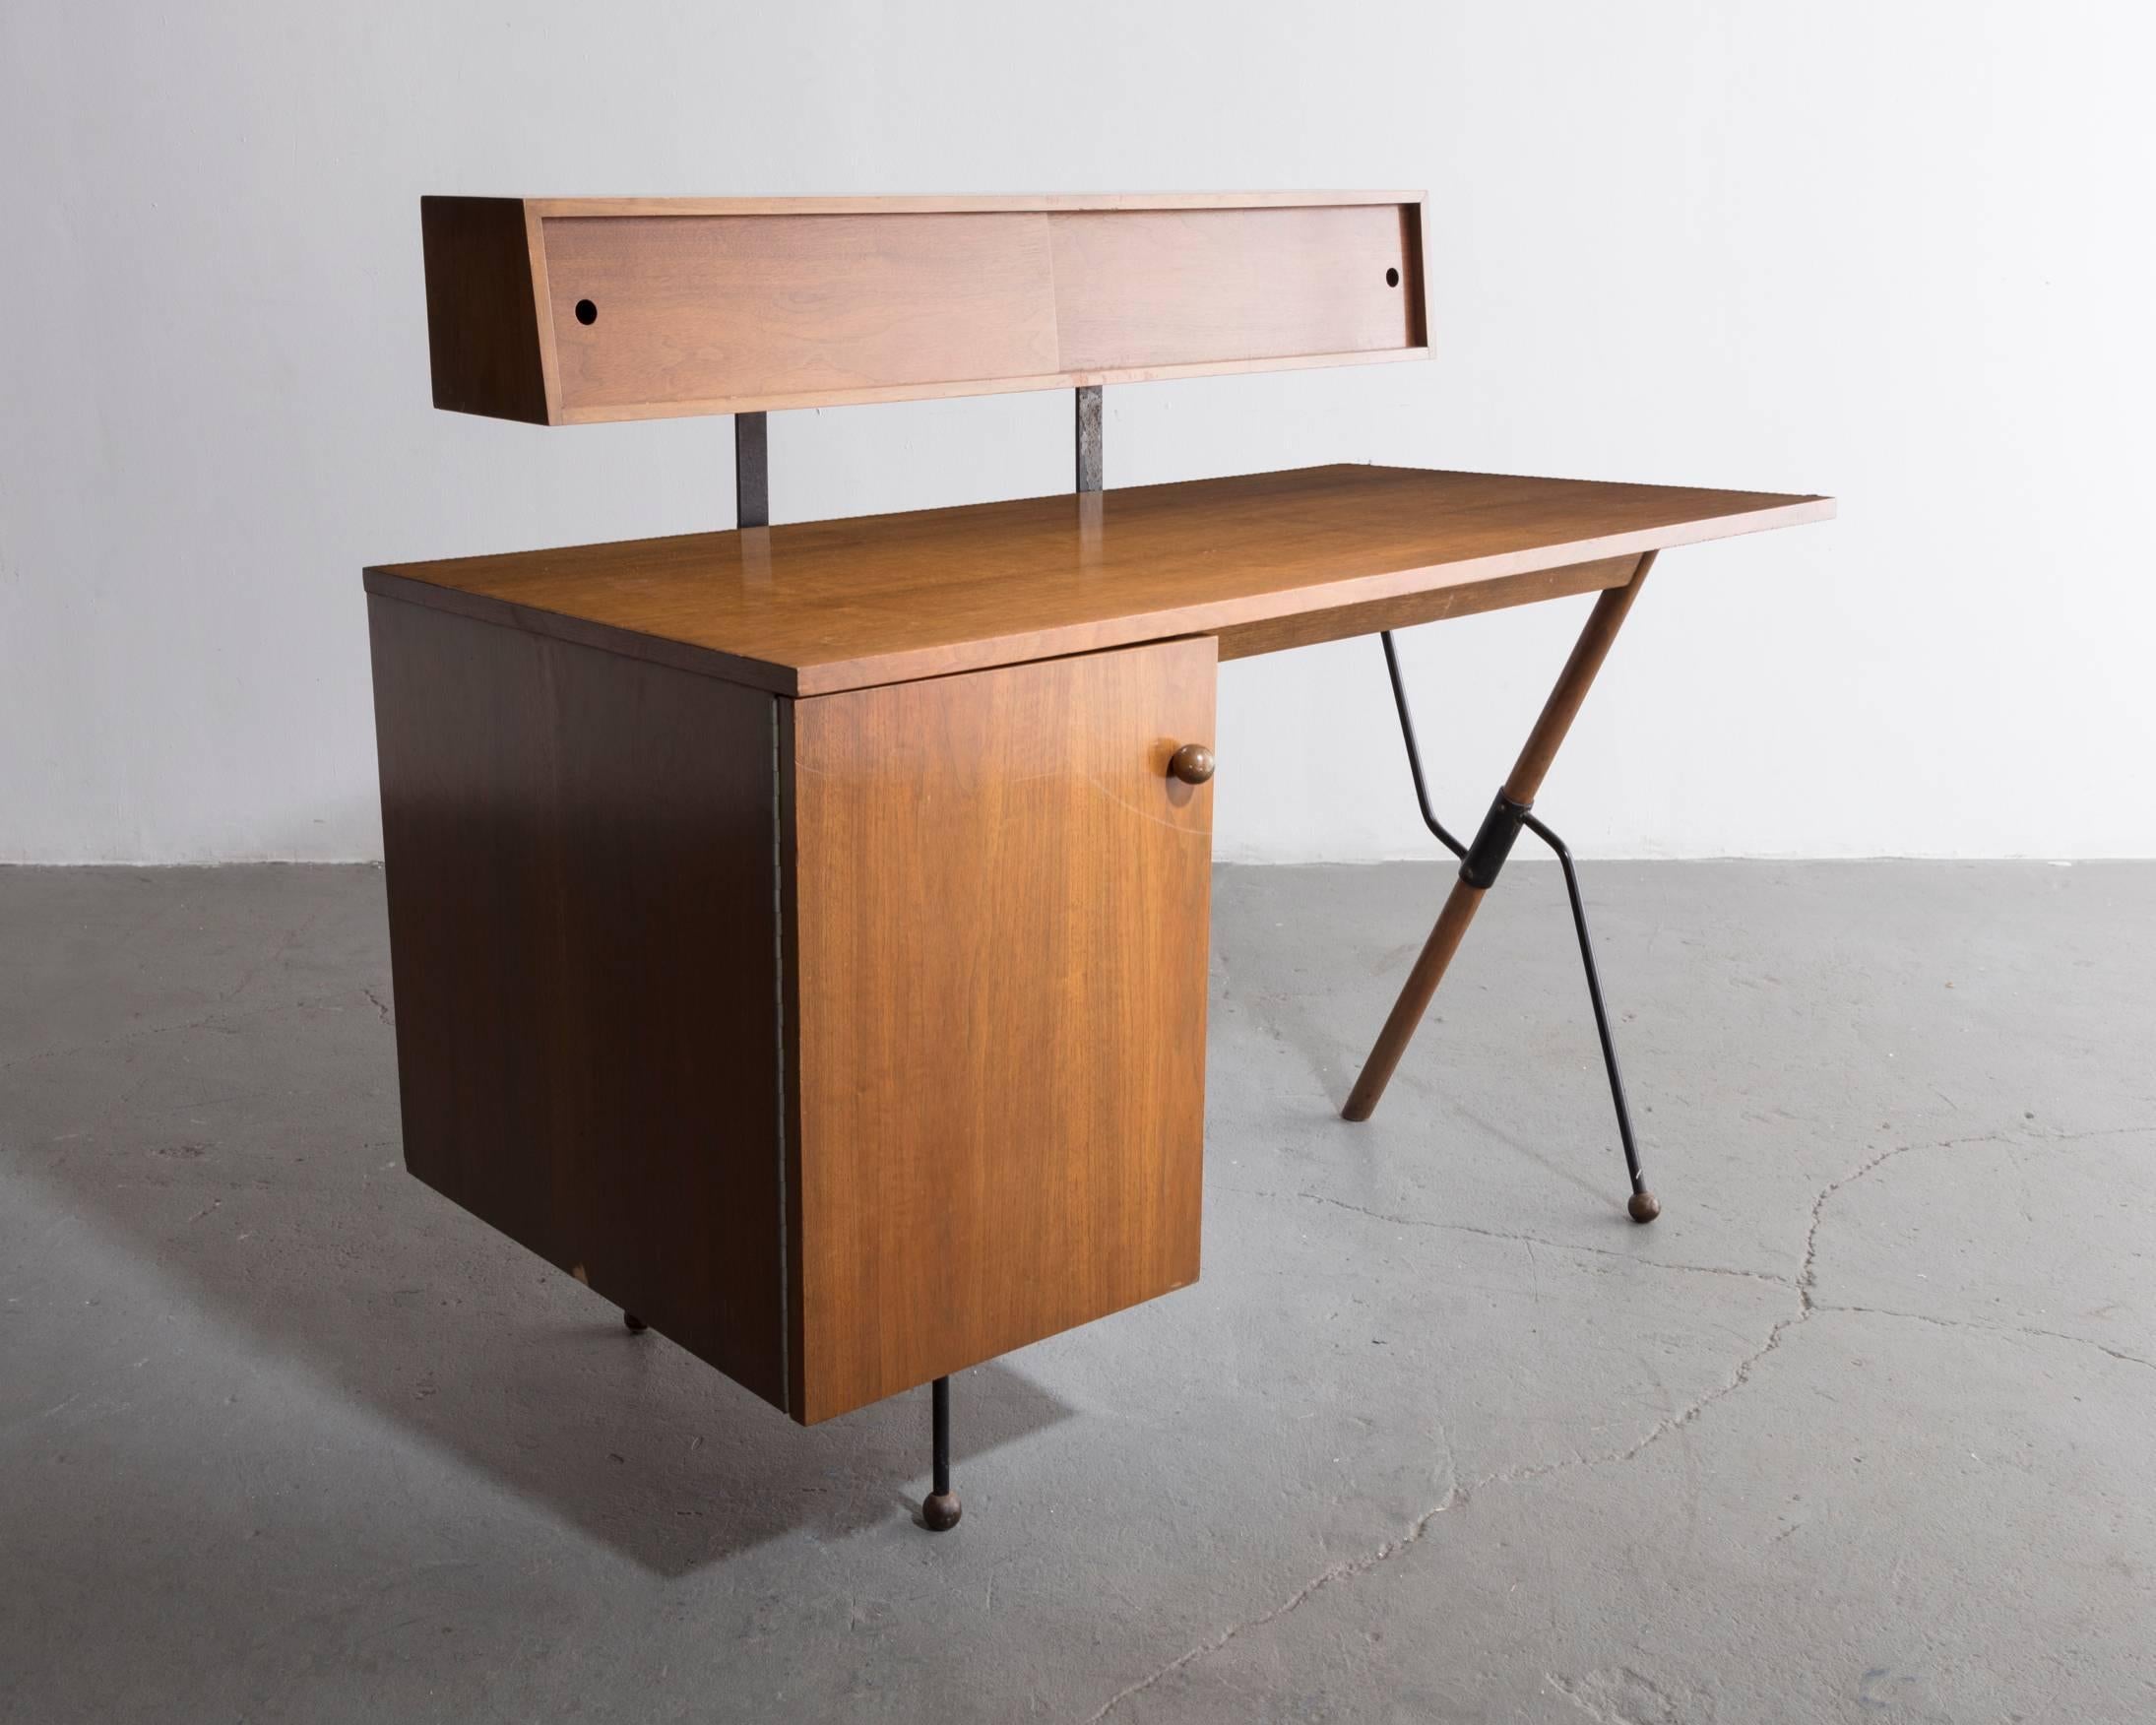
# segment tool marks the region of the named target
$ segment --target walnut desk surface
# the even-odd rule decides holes
[[[1285,472],[876,516],[369,568],[368,591],[715,675],[786,696],[812,696],[1182,636],[1214,635],[1225,659],[1625,584],[1643,552],[1832,516],[1829,497],[1339,465]]]

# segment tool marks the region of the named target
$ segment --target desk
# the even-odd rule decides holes
[[[820,199],[422,199],[431,387],[437,408],[551,426],[720,413],[734,418],[737,530],[367,571],[407,1167],[804,1425],[931,1383],[933,1481],[922,1523],[950,1528],[949,1374],[1190,1282],[1199,1274],[1215,680],[1219,661],[1374,631],[1382,637],[1424,818],[1463,866],[1343,1112],[1367,1118],[1518,831],[1550,842],[1562,862],[1639,1222],[1660,1210],[1642,1179],[1571,858],[1530,804],[1658,551],[1831,514],[1827,498],[1343,466],[1104,491],[1102,388],[1162,378],[1424,359],[1434,338],[1430,212],[1422,194],[1374,191]],[[768,526],[768,412],[1046,388],[1075,391],[1075,494],[852,520]],[[1471,845],[1452,837],[1428,805],[1390,631],[1481,609],[1599,594],[1552,696]]]
[[[826,1419],[1194,1281],[1199,1242],[1212,781],[1185,783],[1170,770],[1179,747],[1212,742],[1217,661],[1565,595],[1624,590],[1651,551],[1830,514],[1824,498],[1352,467],[1324,469],[369,570],[407,1161],[412,1172],[806,1424]]]

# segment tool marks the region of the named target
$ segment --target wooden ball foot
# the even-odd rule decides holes
[[[622,1315],[625,1327],[631,1334],[641,1334],[646,1332],[648,1325],[642,1319],[632,1312],[624,1311]]]
[[[958,1525],[962,1515],[962,1504],[958,1496],[951,1492],[931,1493],[923,1501],[922,1509],[923,1524],[927,1530],[937,1532],[946,1531]]]
[[[1645,1190],[1633,1193],[1628,1201],[1627,1210],[1634,1223],[1643,1224],[1652,1222],[1659,1216],[1661,1209],[1659,1202],[1652,1193]]]

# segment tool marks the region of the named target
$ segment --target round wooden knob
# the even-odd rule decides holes
[[[1175,750],[1169,762],[1170,775],[1188,785],[1202,785],[1213,777],[1217,763],[1213,752],[1201,743],[1186,743]]]

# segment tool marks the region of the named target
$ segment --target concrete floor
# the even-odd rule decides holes
[[[1547,865],[1514,864],[1374,1122],[1351,1128],[1334,1113],[1444,885],[1437,867],[1222,870],[1217,887],[1205,1266],[1199,1287],[962,1375],[955,1387],[963,1527],[933,1538],[911,1523],[927,1457],[924,1391],[803,1433],[400,1173],[381,876],[367,868],[0,871],[0,1713],[8,1721],[800,1720],[1427,1721],[2150,1720],[2156,1694],[2156,866],[1594,864],[1587,879],[1662,1221],[1633,1229],[1557,879]]]

